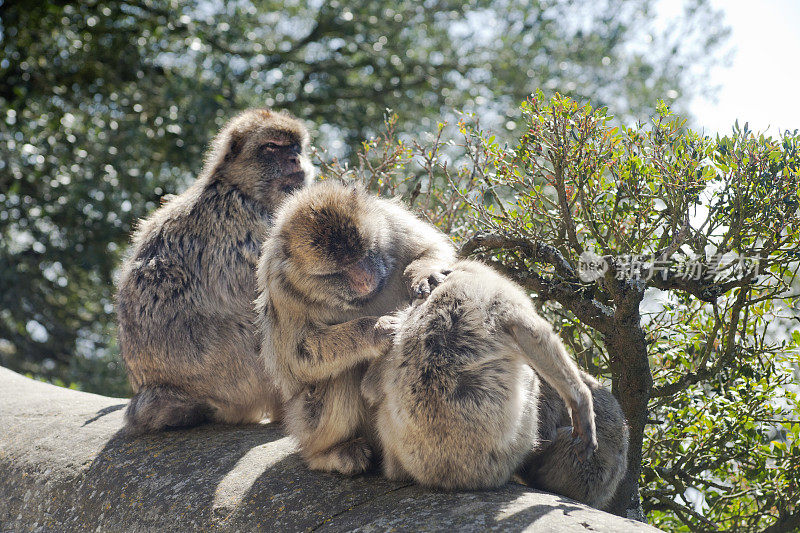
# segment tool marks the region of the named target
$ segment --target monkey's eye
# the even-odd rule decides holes
[[[326,282],[331,283],[343,284],[346,282],[346,278],[344,274],[340,272],[333,272],[331,273],[321,273],[314,275],[319,279]]]
[[[260,147],[263,149],[268,149],[273,150],[279,148],[280,146],[279,144],[272,142],[267,142]]]

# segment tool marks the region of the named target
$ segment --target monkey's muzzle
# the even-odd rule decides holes
[[[297,171],[286,175],[282,180],[281,185],[281,189],[286,193],[290,193],[304,186],[305,184],[306,174],[302,171]]]
[[[380,280],[369,259],[365,258],[356,263],[345,268],[345,273],[348,279],[349,284],[353,291],[360,297],[368,296],[378,288]]]

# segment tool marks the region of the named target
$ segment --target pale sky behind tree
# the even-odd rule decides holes
[[[741,127],[747,121],[751,130],[766,131],[774,136],[780,131],[800,129],[800,103],[796,100],[800,90],[800,0],[711,0],[712,6],[724,12],[724,23],[732,28],[728,46],[732,52],[730,65],[712,68],[708,85],[720,87],[715,97],[708,98],[698,97],[690,104],[696,125],[710,135],[729,133],[737,118]],[[682,2],[675,0],[661,0],[658,16],[669,16],[678,12]]]

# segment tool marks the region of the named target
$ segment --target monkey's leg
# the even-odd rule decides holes
[[[359,383],[363,371],[355,371],[340,376],[322,385],[310,389],[303,397],[293,400],[286,422],[290,430],[300,441],[301,451],[311,469],[325,471],[333,471],[348,475],[354,475],[365,471],[371,466],[373,451],[366,439],[367,415],[367,408],[360,394]]]
[[[368,405],[373,406],[377,405],[383,398],[383,394],[381,386],[381,382],[386,364],[386,356],[385,356],[370,363],[370,364],[361,382],[360,388],[361,393]]]
[[[227,424],[249,424],[261,422],[267,417],[271,423],[279,422],[283,419],[284,409],[283,402],[277,389],[270,381],[268,376],[254,373],[257,379],[254,383],[253,378],[242,375],[241,379],[230,384],[227,395],[218,394],[209,403],[214,409],[212,420]]]
[[[551,387],[543,387],[542,406],[543,418],[551,418],[550,427],[540,428],[540,434],[549,436],[550,444],[544,442],[542,447],[530,454],[520,471],[521,477],[532,486],[569,497],[601,509],[613,496],[627,466],[628,429],[615,398],[605,389],[589,384],[592,390],[598,446],[594,454],[581,462],[578,455],[570,426],[553,427],[556,423],[569,424],[569,416],[561,399]],[[545,416],[548,410],[561,414],[560,420]]]
[[[354,475],[364,472],[369,469],[372,461],[372,450],[363,436],[354,439],[339,443],[323,451],[309,455],[308,460],[309,467],[315,470],[339,472],[346,475]]]
[[[408,481],[412,480],[411,475],[405,470],[392,452],[385,452],[383,459],[383,471],[386,478],[395,481]]]
[[[145,385],[132,397],[126,411],[125,418],[130,431],[137,433],[151,432],[173,427],[184,427],[196,425],[208,420],[212,413],[210,406],[190,396],[178,388],[168,385]]]
[[[510,319],[508,328],[526,360],[542,379],[553,387],[567,404],[573,427],[573,437],[580,437],[580,447],[576,446],[574,450],[582,459],[588,458],[597,447],[595,420],[590,390],[584,382],[576,365],[549,324],[540,317],[521,314]]]
[[[270,423],[279,423],[284,419],[285,409],[279,390],[275,389],[270,391],[265,401],[265,410],[269,417]]]
[[[210,420],[225,424],[251,424],[258,423],[268,417],[275,422],[274,412],[280,414],[282,403],[273,379],[267,373],[262,359],[253,352],[244,348],[253,344],[254,340],[245,335],[238,347],[230,342],[220,343],[208,346],[206,351],[200,355],[193,366],[188,360],[179,366],[175,365],[174,370],[180,370],[181,381],[179,382],[183,390],[206,403],[211,409]]]
[[[253,401],[247,403],[217,402],[209,400],[212,411],[209,418],[215,422],[234,425],[259,423],[266,418],[271,422],[278,422],[282,419],[283,413],[281,404],[274,404],[262,398],[253,398]]]

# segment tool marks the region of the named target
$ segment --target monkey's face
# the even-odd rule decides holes
[[[258,121],[252,122],[247,130],[236,132],[232,135],[230,150],[226,158],[226,175],[244,191],[265,205],[270,211],[295,190],[311,183],[314,174],[309,155],[308,140],[308,133],[301,123],[288,115],[273,113]]]
[[[308,153],[308,147],[293,135],[275,131],[268,130],[254,135],[246,147],[243,157],[243,173],[256,196],[269,206],[275,206],[295,190],[309,184],[314,176]]]
[[[326,292],[338,300],[341,307],[353,307],[364,304],[382,289],[388,277],[389,269],[386,258],[376,250],[370,250],[365,253],[352,255],[345,260],[330,265],[328,269],[317,269],[316,275],[319,283],[325,287]]]
[[[324,296],[328,304],[341,308],[353,308],[364,304],[380,292],[392,272],[393,262],[385,244],[385,226],[377,215],[370,214],[369,206],[363,203],[365,193],[344,187],[332,187],[326,184],[317,188],[320,194],[313,190],[305,191],[311,198],[309,204],[296,212],[290,225],[295,228],[289,237],[289,259],[297,274],[302,274],[310,293]]]
[[[254,159],[260,175],[260,182],[265,188],[277,191],[285,195],[306,184],[306,179],[311,175],[311,165],[307,151],[307,146],[303,145],[301,140],[292,135],[280,132],[268,131],[263,137],[255,140],[252,147]]]

